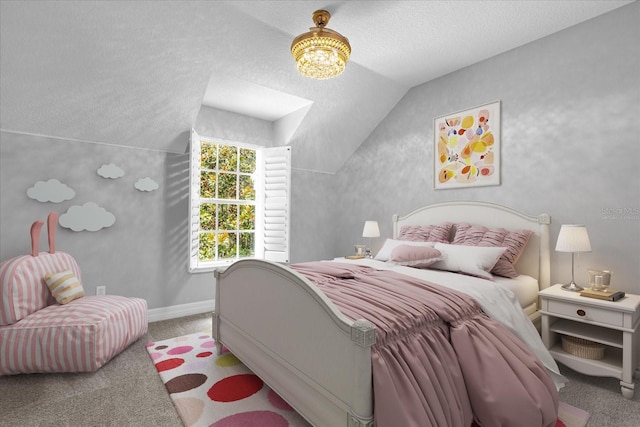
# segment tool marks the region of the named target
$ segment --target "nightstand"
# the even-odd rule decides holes
[[[638,363],[638,346],[640,323],[640,296],[627,293],[625,297],[615,302],[580,296],[578,292],[572,292],[561,289],[561,285],[555,285],[540,292],[542,321],[541,331],[544,344],[553,356],[555,360],[577,371],[588,375],[614,377],[620,379],[621,391],[624,397],[629,399],[633,398],[635,385],[633,381],[633,375]],[[605,345],[604,358],[596,360],[578,357],[563,350],[560,339],[564,335],[588,340]]]

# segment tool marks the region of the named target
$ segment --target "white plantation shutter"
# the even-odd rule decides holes
[[[289,262],[290,220],[291,171],[291,147],[275,147],[264,149],[261,153],[261,171],[263,178],[262,184],[263,196],[263,208],[256,216],[257,225],[256,236],[256,255],[268,260],[278,262]]]
[[[189,272],[195,271],[199,264],[199,241],[200,219],[200,177],[201,171],[200,148],[200,138],[196,131],[192,129],[190,137],[190,163],[189,186],[190,191],[189,204]]]

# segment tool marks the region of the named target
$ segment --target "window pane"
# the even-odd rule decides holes
[[[220,173],[218,177],[219,181],[218,183],[219,189],[218,198],[223,199],[237,199],[236,184],[237,178],[237,174]]]
[[[255,206],[251,205],[241,205],[240,207],[239,230],[255,230]]]
[[[240,148],[240,172],[251,173],[255,172],[256,164],[256,154],[255,150],[246,149]]]
[[[255,190],[253,178],[249,175],[239,175],[240,185],[240,200],[255,200]]]
[[[211,203],[202,203],[200,206],[200,226],[201,230],[215,230],[215,223],[216,205]]]
[[[236,172],[237,170],[238,157],[237,148],[233,146],[221,145],[219,148],[219,165],[218,170],[225,171]]]
[[[200,208],[199,253],[199,261],[210,262],[225,261],[255,256],[256,234],[256,206],[252,205],[257,200],[256,187],[259,182],[257,176],[257,149],[242,148],[232,143],[222,143],[211,140],[206,141],[201,139],[200,176],[200,185],[199,204]]]
[[[219,259],[232,258],[236,258],[236,233],[218,233],[218,253]]]
[[[217,144],[213,143],[209,143],[201,142],[201,168],[208,169],[216,169],[217,151]]]
[[[239,253],[240,257],[248,257],[254,255],[254,233],[240,233],[240,244]]]
[[[199,237],[199,261],[211,261],[215,259],[215,241],[213,233],[201,233]]]
[[[227,230],[231,231],[237,229],[237,225],[238,205],[234,204],[218,204],[218,230]]]
[[[211,172],[201,171],[200,188],[200,198],[216,198],[216,172]]]

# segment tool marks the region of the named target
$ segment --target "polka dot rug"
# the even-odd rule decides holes
[[[215,343],[209,332],[203,332],[161,341],[148,343],[146,348],[183,422],[186,427],[310,427],[309,423],[225,348],[219,357],[215,351]],[[559,409],[559,419],[554,427],[584,427],[588,421],[589,413],[561,402]]]
[[[146,348],[183,422],[186,427],[306,427],[311,426],[278,395],[265,384],[233,355],[224,348],[221,356],[216,354],[214,341],[209,333],[198,333],[162,341],[148,343]]]

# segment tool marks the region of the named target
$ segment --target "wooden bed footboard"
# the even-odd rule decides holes
[[[268,261],[249,259],[238,261],[227,268],[216,270],[216,292],[213,334],[220,352],[223,345],[227,348],[312,424],[316,426],[372,426],[373,420],[371,353],[370,348],[375,342],[375,327],[364,319],[354,321],[344,316],[316,286],[296,272],[282,265]]]

